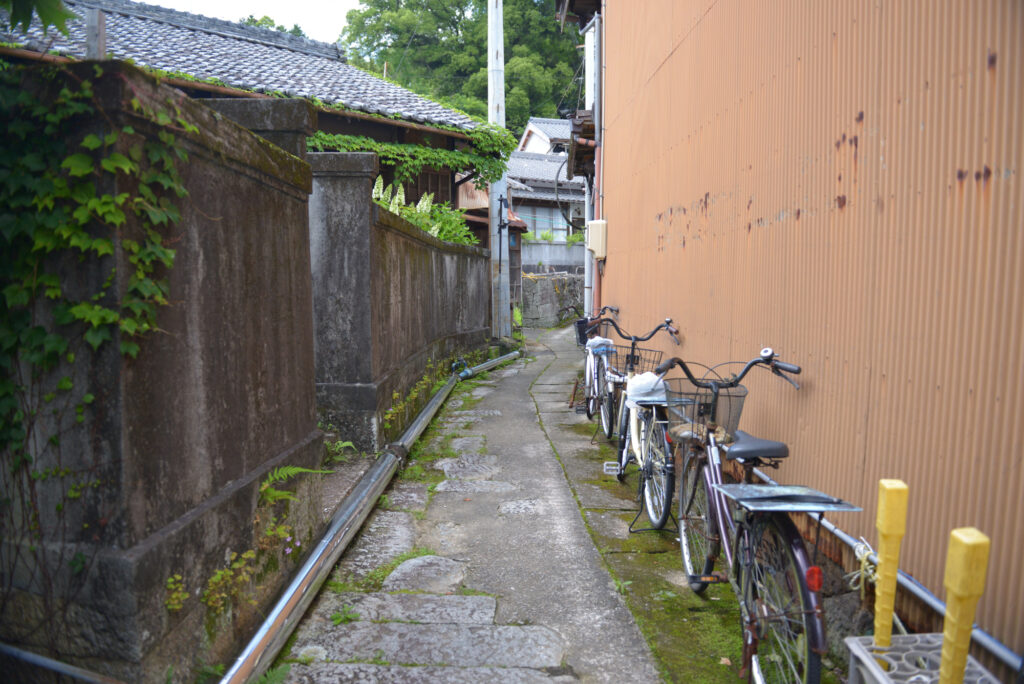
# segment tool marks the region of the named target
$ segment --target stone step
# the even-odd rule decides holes
[[[350,614],[359,615],[351,621],[373,622],[378,621],[399,621],[421,623],[493,624],[496,610],[496,600],[490,596],[476,596],[416,594],[361,593],[355,592],[337,593],[328,591],[323,593],[314,605],[313,614],[329,622],[334,614]]]
[[[316,663],[327,661],[343,663],[356,662],[395,665],[441,666],[461,668],[491,667],[540,669],[560,667],[565,652],[565,646],[560,636],[551,629],[541,626],[466,625],[462,624],[418,624],[391,622],[374,623],[361,621],[338,625],[320,620],[315,620],[299,633],[291,650],[291,657]]]
[[[553,675],[541,670],[518,668],[495,668],[417,667],[390,666],[367,664],[319,663],[307,666],[292,663],[288,684],[478,684],[482,682],[500,682],[504,684],[549,684],[560,681],[571,682],[577,681],[574,677]]]

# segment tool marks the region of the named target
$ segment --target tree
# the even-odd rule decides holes
[[[363,9],[350,10],[342,37],[349,45],[351,63],[378,73],[386,72],[387,77],[412,90],[477,116],[484,117],[487,111],[487,0],[362,0]],[[506,120],[508,128],[520,132],[530,116],[557,117],[557,106],[566,99],[575,104],[579,87],[574,75],[582,57],[576,50],[581,38],[575,24],[567,24],[563,34],[555,18],[554,0],[504,0],[504,16],[506,95]]]
[[[300,37],[308,37],[297,24],[293,24],[292,28],[288,29],[284,26],[277,23],[274,19],[265,15],[257,20],[251,13],[248,17],[240,20],[241,24],[270,29],[291,34]]]
[[[34,13],[38,16],[45,30],[51,27],[57,28],[63,35],[68,33],[64,22],[77,16],[68,10],[61,0],[0,0],[0,7],[6,10],[8,14],[7,24],[10,29],[21,25],[21,30],[27,33]]]

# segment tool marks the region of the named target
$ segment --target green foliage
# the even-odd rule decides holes
[[[27,32],[32,19],[33,13],[38,17],[45,30],[52,27],[67,35],[66,21],[77,16],[68,10],[61,0],[0,0],[0,8],[5,9],[8,14],[7,27],[12,28],[19,26],[23,32]]]
[[[583,242],[585,239],[585,234],[581,231],[580,231],[569,234],[566,239],[566,243],[570,245]]]
[[[548,230],[549,231],[544,231],[540,233],[539,239],[544,241],[551,242],[554,240],[554,235],[552,231]]]
[[[350,47],[349,62],[380,74],[387,62],[389,78],[401,85],[477,116],[485,117],[487,97],[487,0],[454,0],[442,3],[435,0],[363,0],[360,8],[349,12],[342,38]],[[556,20],[554,0],[503,0],[504,20],[506,95],[506,121],[511,130],[521,132],[530,116],[557,117],[559,103],[576,110],[579,86],[574,73],[581,59],[575,46],[582,42],[576,25],[567,22],[563,31]]]
[[[175,574],[167,578],[165,585],[166,591],[165,606],[168,611],[173,613],[179,611],[183,606],[184,602],[189,596],[188,592],[185,590],[182,576],[179,574]]]
[[[231,553],[228,566],[217,571],[210,578],[207,583],[207,587],[200,600],[215,614],[223,612],[229,603],[239,599],[252,578],[254,571],[253,561],[256,557],[256,552],[250,549],[241,554]],[[246,598],[250,603],[255,604],[255,600],[250,596]]]
[[[522,327],[522,311],[519,306],[514,306],[512,314],[513,324],[517,327]]]
[[[342,612],[335,612],[330,616],[333,623],[336,626],[349,623],[360,619],[360,615],[349,605],[342,606]]]
[[[347,461],[349,457],[349,451],[356,451],[353,442],[337,440],[335,441],[327,441],[325,445],[327,452],[329,461],[334,463]]]
[[[256,680],[256,684],[282,684],[287,681],[291,665],[286,663],[272,668]]]
[[[270,29],[300,37],[307,37],[303,31],[297,24],[293,24],[292,28],[288,29],[284,26],[279,24],[270,17],[265,15],[258,19],[251,14],[247,17],[240,20],[240,23],[250,26]]]
[[[82,367],[108,344],[116,344],[123,356],[136,357],[143,336],[157,329],[157,310],[169,303],[166,275],[176,256],[164,235],[181,219],[175,201],[186,194],[177,166],[188,159],[176,133],[193,130],[172,102],[152,108],[133,98],[127,105],[153,125],[145,136],[129,125],[114,124],[116,113],[106,111],[95,94],[93,80],[104,77],[101,65],[19,67],[0,61],[0,115],[6,134],[0,150],[0,489],[4,492],[4,514],[0,516],[0,538],[25,552],[4,557],[0,576],[11,578],[14,573],[46,575],[31,580],[47,587],[39,622],[24,628],[58,634],[68,600],[65,578],[56,578],[39,541],[53,541],[53,548],[75,548],[59,542],[86,539],[101,546],[107,519],[88,494],[107,480],[99,464],[90,465],[78,450],[65,452],[65,444],[78,446],[90,438],[80,427],[87,418],[104,410]],[[77,548],[58,562],[72,577],[85,575],[93,559]],[[0,585],[0,620],[9,621],[11,584]]]
[[[285,481],[300,474],[328,474],[332,472],[328,470],[315,470],[302,467],[289,465],[290,466],[281,466],[272,470],[262,482],[259,489],[260,493],[260,503],[271,505],[278,501],[285,500],[294,501],[298,500],[294,493],[286,490],[280,490],[270,486],[276,483]]]
[[[225,665],[222,663],[213,665],[203,664],[195,671],[196,677],[194,684],[207,684],[210,682],[219,681],[225,673],[226,669]]]
[[[378,176],[373,189],[372,198],[381,207],[400,216],[422,230],[439,239],[456,244],[477,244],[477,239],[467,227],[463,218],[464,210],[456,210],[440,204],[433,204],[431,193],[424,195],[416,205],[406,205],[403,185],[383,187],[383,178]]]
[[[380,141],[364,136],[334,134],[318,131],[306,141],[309,150],[324,151],[365,151],[377,153],[382,165],[393,167],[396,182],[402,183],[416,179],[424,169],[448,169],[455,172],[466,171],[477,171],[482,182],[492,182],[500,179],[506,168],[508,157],[518,141],[506,130],[486,124],[480,124],[471,131],[460,131],[470,136],[470,144],[462,149],[451,150],[427,145]]]

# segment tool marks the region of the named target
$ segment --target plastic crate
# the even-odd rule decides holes
[[[846,637],[845,642],[850,651],[848,684],[882,684],[886,683],[935,684],[939,681],[939,673],[943,636],[940,632],[927,634],[893,635],[891,639],[892,645],[887,648],[874,646],[873,637]],[[963,682],[967,684],[998,684],[998,680],[994,677],[972,657],[968,656]]]

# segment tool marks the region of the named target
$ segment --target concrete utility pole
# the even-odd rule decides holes
[[[507,199],[507,180],[504,173],[500,180],[491,183],[489,187],[489,227],[491,255],[492,309],[492,336],[497,337],[511,337],[510,286],[508,251],[509,247],[507,229],[504,229],[507,215],[501,203],[501,198]],[[488,0],[488,122],[498,126],[505,127],[504,53],[503,42],[503,0]]]

